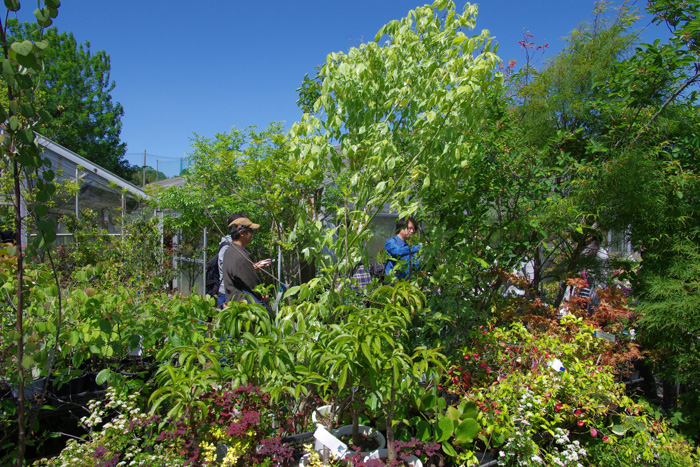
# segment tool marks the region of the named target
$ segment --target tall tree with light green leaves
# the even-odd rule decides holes
[[[439,184],[468,169],[471,159],[481,157],[469,140],[469,133],[477,131],[489,100],[489,89],[500,84],[502,77],[495,72],[498,61],[488,31],[475,34],[477,6],[467,4],[462,12],[457,11],[454,2],[439,0],[431,4],[410,11],[405,18],[388,23],[376,35],[375,40],[343,52],[329,54],[314,80],[307,81],[307,86],[313,85],[312,93],[303,92],[305,103],[313,102],[313,113],[308,113],[290,132],[291,153],[312,156],[302,169],[308,171],[322,167],[339,190],[342,202],[336,221],[340,227],[329,232],[319,223],[305,227],[317,240],[317,246],[307,251],[326,271],[316,285],[335,291],[337,281],[363,257],[362,242],[368,238],[370,221],[388,204],[402,216],[415,214],[427,208],[422,202]],[[334,292],[324,294],[329,303],[342,303],[342,297],[333,298]],[[392,439],[388,439],[390,461],[395,458]]]

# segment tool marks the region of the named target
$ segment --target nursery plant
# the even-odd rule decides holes
[[[372,305],[348,310],[344,323],[340,325],[341,333],[335,337],[330,360],[332,373],[337,381],[339,391],[350,393],[356,398],[353,409],[353,439],[357,439],[358,410],[365,405],[363,398],[373,394],[381,406],[386,422],[386,433],[389,462],[396,460],[394,428],[395,416],[404,403],[414,385],[420,384],[421,379],[427,378],[426,385],[439,372],[444,364],[444,356],[436,349],[430,349],[420,346],[413,346],[408,337],[408,330],[412,322],[412,315],[424,312],[425,296],[417,289],[404,281],[392,286],[378,287],[368,300]]]

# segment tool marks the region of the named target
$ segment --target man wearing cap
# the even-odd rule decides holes
[[[251,243],[256,229],[260,227],[245,216],[242,216],[232,220],[229,224],[229,230],[232,241],[231,246],[225,251],[223,265],[223,278],[226,301],[247,301],[251,303],[256,303],[266,306],[261,296],[253,290],[260,282],[256,271],[261,268],[270,266],[270,258],[254,264],[250,258],[250,254],[246,247]]]

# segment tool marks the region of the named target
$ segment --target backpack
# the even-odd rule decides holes
[[[370,261],[369,272],[371,277],[379,279],[380,283],[382,281],[385,275],[385,264],[374,261]]]
[[[386,263],[380,259],[386,256],[385,250],[383,247],[377,255],[375,259],[370,259],[369,264],[368,270],[372,278],[377,278],[381,282],[383,281],[385,274]]]
[[[206,270],[206,294],[213,296],[217,295],[222,279],[223,278],[219,275],[218,260],[221,249],[225,246],[231,245],[228,241],[222,241],[218,247],[217,254],[215,255],[207,261]]]

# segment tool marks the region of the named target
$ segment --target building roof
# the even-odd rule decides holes
[[[79,179],[82,187],[86,185],[98,187],[110,193],[119,194],[124,190],[139,198],[149,199],[148,195],[142,189],[68,149],[47,138],[37,134],[37,142],[43,149],[43,155],[51,160],[52,168],[56,174],[57,183]]]

